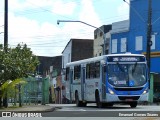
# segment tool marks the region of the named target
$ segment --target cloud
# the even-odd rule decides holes
[[[9,3],[9,9],[12,11],[22,11],[28,9],[35,9],[39,7],[43,7],[52,6],[54,4],[53,0],[23,0],[25,1],[17,0],[11,0],[7,3]]]
[[[67,2],[67,3],[60,0],[59,0],[55,2],[54,2],[52,11],[55,13],[62,15],[72,15],[74,11],[74,10],[76,7],[76,3],[74,2]]]
[[[45,22],[41,24],[39,24],[39,22],[35,20],[29,19],[25,17],[18,17],[11,13],[9,15],[9,44],[12,47],[16,46],[19,43],[25,43],[29,46],[28,47],[32,48],[34,54],[39,55],[47,56],[51,56],[60,55],[63,48],[60,42],[58,41],[57,40],[58,35],[57,35],[59,32],[59,28],[55,25]],[[59,45],[54,44],[56,41],[58,44]],[[60,36],[59,37],[60,39]],[[57,52],[58,51],[60,52]]]
[[[14,1],[10,1],[9,5],[13,7],[11,9],[10,7],[9,18],[9,44],[13,47],[19,43],[27,43],[28,47],[30,47],[34,54],[44,56],[53,56],[60,55],[67,43],[71,38],[76,38],[89,39],[93,38],[95,28],[93,28],[84,24],[80,23],[65,23],[58,25],[54,22],[49,22],[46,17],[45,21],[41,21],[40,23],[38,19],[30,18],[24,15],[20,17],[20,14],[14,14],[18,11],[29,10],[33,8],[38,9],[38,5],[39,6],[44,8],[47,7],[47,9],[61,15],[71,15],[75,17],[74,12],[77,6],[77,4],[73,2],[65,2],[61,0],[61,1],[58,0],[53,2],[53,0],[27,0],[23,1],[15,0]],[[76,20],[80,20],[95,26],[98,27],[102,25],[98,15],[95,10],[93,5],[92,0],[82,0],[80,4],[78,12],[76,10],[76,16],[78,16]],[[0,20],[3,19],[4,18],[0,18]],[[57,19],[59,18],[54,18]]]
[[[82,3],[82,11],[80,13],[79,19],[86,22],[98,27],[101,25],[101,22],[98,15],[94,9],[93,5],[92,1],[93,2],[92,0],[82,0],[81,5]]]
[[[118,15],[123,15],[122,19],[121,17],[120,20],[124,20],[129,19],[129,6],[126,2],[122,2],[122,4],[118,7],[117,11]],[[129,0],[125,0],[128,2],[129,4]]]

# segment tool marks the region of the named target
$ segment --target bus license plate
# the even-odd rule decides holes
[[[127,99],[124,101],[133,101],[133,99]]]

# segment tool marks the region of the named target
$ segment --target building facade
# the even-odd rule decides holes
[[[112,25],[105,25],[101,26],[101,27],[96,29],[94,32],[94,41],[93,45],[94,43],[93,55],[94,57],[103,55],[103,51],[104,39],[103,37],[105,36],[106,40],[105,53],[106,54],[110,53],[109,52],[110,37],[110,32],[108,32],[112,29]],[[103,34],[104,31],[104,35]]]
[[[67,68],[65,67],[67,63],[80,60],[89,58],[93,57],[93,39],[71,39],[66,46],[62,53],[62,69]]]
[[[147,42],[148,22],[148,13],[149,7],[148,9],[149,3],[148,5],[148,0],[130,0],[130,16],[128,22],[128,31],[123,31],[124,26],[119,27],[120,31],[118,33],[114,32],[111,33],[111,49],[112,53],[122,53],[126,51],[133,53],[144,54],[146,54],[147,50]],[[160,73],[160,67],[156,67],[159,66],[160,66],[160,40],[159,42],[160,36],[160,11],[158,11],[160,2],[159,0],[152,0],[152,7],[151,26],[152,24],[151,39],[152,43],[151,50],[151,66],[150,71],[153,72]],[[126,47],[125,45],[126,42]]]
[[[150,68],[149,68],[151,75],[150,79],[149,102],[155,102],[155,97],[152,97],[157,94],[160,94],[160,66],[160,39],[160,13],[159,8],[160,0],[151,0],[151,4],[149,2],[149,0],[130,0],[130,14],[128,22],[129,24],[125,27],[128,27],[128,31],[123,31],[123,27],[119,27],[120,31],[117,33],[112,30],[111,37],[111,49],[112,53],[121,53],[128,52],[140,54],[145,54],[145,56],[148,51],[147,49],[148,39],[147,35],[151,34],[151,39],[152,43],[150,49],[151,49],[150,54]],[[151,19],[151,33],[149,33],[148,20]],[[151,9],[149,9],[149,4],[150,6],[151,5]],[[148,17],[150,13],[151,17]]]
[[[61,72],[62,76],[62,82],[63,86],[62,99],[63,102],[61,103],[69,103],[67,102],[68,100],[66,99],[65,84],[65,72],[66,64],[70,62],[76,61],[89,58],[93,57],[93,39],[70,39],[70,40],[66,46],[62,53],[62,74]]]
[[[60,98],[59,97],[57,98],[62,91],[62,85],[56,83],[60,83],[62,79],[58,76],[61,76],[62,60],[62,56],[47,57],[45,56],[38,56],[40,63],[40,64],[37,68],[36,70],[38,74],[44,78],[48,78],[49,80],[48,82],[49,86],[48,90],[49,96],[49,101],[51,102],[62,101],[58,99]],[[60,92],[59,90],[58,95],[56,89],[58,87],[60,87]]]

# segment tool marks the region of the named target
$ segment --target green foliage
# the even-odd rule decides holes
[[[7,80],[0,88],[2,94],[0,96],[3,97],[4,97],[7,92],[7,96],[10,97],[14,97],[15,95],[18,91],[18,85],[22,85],[21,86],[27,83],[24,79],[17,79],[13,81],[9,80]]]
[[[33,55],[31,50],[30,49],[29,47],[28,49],[26,44],[18,44],[16,48],[7,48],[7,51],[3,50],[5,49],[0,47],[0,83],[3,84],[8,80],[13,80],[25,77],[28,77],[28,75],[34,73],[34,72],[36,68],[39,63],[38,58],[34,55]]]
[[[5,48],[2,46],[0,46],[0,100],[3,96],[4,98],[7,94],[7,96],[13,98],[17,99],[16,98],[18,91],[18,87],[19,83],[21,86],[26,82],[20,78],[23,78],[28,77],[28,75],[32,74],[36,71],[35,70],[39,63],[38,58],[34,55],[33,55],[31,50],[30,49],[29,47],[28,49],[26,44],[18,44],[17,47],[13,48]]]

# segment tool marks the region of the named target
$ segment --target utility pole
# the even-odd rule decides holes
[[[151,37],[152,27],[152,22],[151,24],[152,16],[152,0],[148,0],[148,17],[147,30],[147,47],[146,51],[147,49],[146,53],[147,63],[149,71],[150,73],[150,65],[151,67],[150,62],[150,55],[152,43]]]
[[[5,0],[4,6],[5,4],[4,11],[4,16],[5,14],[4,19],[4,45],[5,51],[8,46],[8,0]]]
[[[4,3],[4,51],[7,52],[8,44],[8,0],[5,0]],[[7,108],[8,106],[7,96],[7,92],[6,90],[5,97],[3,99],[3,106]]]

